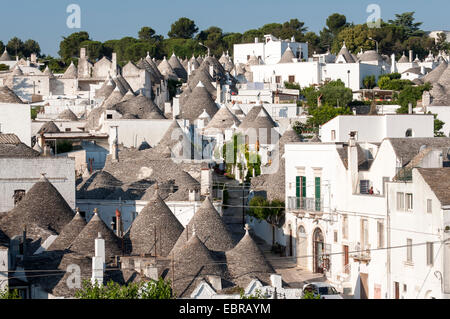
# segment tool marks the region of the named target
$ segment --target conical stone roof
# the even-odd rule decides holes
[[[429,82],[432,84],[437,83],[446,69],[447,69],[448,64],[444,61],[445,62],[440,63],[436,68],[426,75],[425,76],[423,79],[424,82]]]
[[[3,53],[0,57],[0,61],[12,61],[12,59],[8,53],[6,47]]]
[[[120,102],[124,102],[129,100],[135,97],[135,95],[130,89],[122,98]]]
[[[114,90],[116,86],[116,84],[110,76],[109,75],[103,84],[100,88],[101,89],[96,90],[95,94],[95,98],[99,99],[102,98],[106,99]]]
[[[185,69],[178,59],[175,55],[176,54],[172,54],[172,55],[168,62],[174,71],[176,73],[177,77],[182,79],[187,80],[187,73]]]
[[[91,257],[95,256],[95,239],[98,238],[99,232],[105,241],[105,250],[106,258],[110,258],[116,256],[122,255],[121,244],[118,237],[114,233],[100,218],[96,212],[89,222],[74,240],[68,249],[79,254]]]
[[[234,242],[230,233],[218,212],[213,205],[209,197],[207,197],[193,217],[179,238],[173,249],[174,253],[183,249],[187,242],[188,238],[190,238],[195,230],[196,235],[209,250],[218,251],[226,251],[232,249],[234,246]]]
[[[356,61],[355,62],[354,58],[347,48],[344,41],[344,43],[343,46],[339,52],[337,56],[337,57],[342,56],[343,56],[347,64],[348,63],[355,63]]]
[[[120,103],[122,99],[124,96],[118,86],[116,86],[116,87],[106,100],[105,99],[101,107],[108,109],[112,109],[116,104]]]
[[[283,54],[279,62],[280,63],[293,63],[293,59],[295,59],[295,56],[291,48],[289,47],[288,47]]]
[[[141,94],[138,96],[134,97],[122,102],[116,104],[111,108],[123,115],[130,114],[140,119],[165,119],[165,117],[161,111],[155,103],[151,99]]]
[[[24,104],[23,102],[9,87],[5,86],[0,86],[0,103],[7,103],[20,104]]]
[[[49,68],[47,65],[43,73],[43,74],[49,76],[49,78],[54,78],[54,74],[53,73]]]
[[[38,132],[38,134],[43,133],[59,133],[60,131],[60,130],[53,121],[49,121],[45,123],[41,126],[41,127]]]
[[[209,93],[213,98],[214,100],[217,96],[217,92],[216,88],[212,85],[213,80],[209,73],[203,69],[197,69],[196,71],[195,69],[193,76],[189,77],[188,85],[192,91],[193,91],[200,81],[205,87]]]
[[[208,124],[205,129],[207,131],[217,130],[222,131],[231,127],[234,125],[239,126],[241,122],[240,121],[228,108],[227,106],[223,106],[214,116]]]
[[[276,272],[269,263],[262,252],[250,234],[247,226],[246,233],[239,243],[232,249],[226,252],[228,268],[233,279],[242,279],[242,277],[248,277],[272,274]]]
[[[408,63],[409,61],[408,56],[407,58],[403,52],[403,55],[402,56],[397,63]]]
[[[66,109],[58,115],[57,119],[59,120],[74,121],[78,121],[78,117],[69,109]]]
[[[171,66],[168,62],[165,56],[164,58],[158,66],[158,69],[163,76],[167,79],[178,79],[178,77],[177,75]]]
[[[262,106],[254,106],[248,113],[244,119],[239,127],[239,131],[250,136],[255,133],[258,138],[261,137],[263,140],[263,144],[275,144],[278,142],[272,134],[272,130],[276,125],[272,118]]]
[[[45,176],[42,176],[39,181],[32,186],[26,193],[22,200],[1,220],[0,227],[10,238],[16,235],[21,235],[24,225],[28,227],[37,226],[47,230],[53,231],[57,233],[61,232],[65,225],[71,221],[74,215],[73,211],[59,192],[48,180]]]
[[[167,256],[172,249],[184,228],[178,220],[158,194],[155,195],[137,216],[130,228],[128,235],[132,246],[131,249],[133,254],[151,254],[155,255],[155,249],[158,256]]]
[[[210,275],[222,278],[228,278],[225,265],[217,262],[214,258],[212,254],[197,236],[194,233],[183,248],[173,253],[170,257],[173,257],[173,267],[174,271],[172,271],[172,267],[169,268],[166,278],[173,279],[173,284],[175,292],[178,298],[189,297],[192,292],[196,287],[199,281],[200,280]]]
[[[279,140],[278,144],[279,148],[280,154],[283,155],[285,151],[285,147],[284,147],[286,144],[302,142],[301,138],[300,137],[297,133],[292,127],[290,124]]]
[[[210,117],[214,116],[218,110],[216,103],[206,89],[202,82],[199,82],[197,86],[193,90],[184,104],[181,109],[181,118],[189,120],[192,124],[203,112],[203,110],[206,110]]]
[[[59,235],[55,240],[48,248],[47,250],[64,250],[68,248],[75,239],[81,232],[86,225],[86,222],[79,212],[77,212],[74,217],[62,230]]]
[[[163,80],[164,78],[164,77],[159,70],[157,65],[156,64],[147,53],[147,57],[145,59],[146,61],[151,67],[154,71],[154,73],[158,76],[159,80]]]
[[[76,66],[75,66],[73,62],[72,61],[70,65],[67,69],[61,78],[64,79],[76,79],[78,75],[78,71]]]

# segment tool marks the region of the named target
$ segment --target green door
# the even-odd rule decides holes
[[[320,177],[316,177],[315,180],[315,205],[316,211],[320,211],[321,209],[321,179]]]

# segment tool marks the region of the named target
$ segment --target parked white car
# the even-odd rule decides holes
[[[313,292],[315,296],[319,295],[323,299],[344,299],[335,288],[331,285],[327,283],[321,282],[314,282],[306,284],[303,287],[303,292],[308,291]]]

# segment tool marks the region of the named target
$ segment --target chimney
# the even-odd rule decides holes
[[[411,101],[409,104],[408,102],[408,114],[413,114],[413,109]]]
[[[110,149],[110,153],[112,156],[113,163],[114,162],[118,162],[118,126],[111,126],[110,129],[109,143]]]
[[[353,131],[350,133],[350,137],[348,145],[348,170],[347,170],[350,177],[352,188],[352,193],[355,194],[357,190],[358,180],[358,155],[356,141],[356,133],[358,133]]]
[[[36,53],[32,53],[31,56],[31,63],[36,64],[37,62],[37,57]]]
[[[206,167],[201,169],[201,195],[205,196],[213,194],[212,193],[212,170],[208,167]]]
[[[198,189],[192,188],[194,189],[189,189],[189,201],[200,201],[200,193]]]
[[[353,115],[357,115],[357,111],[356,107],[353,107],[352,109]]]
[[[210,65],[209,68],[209,72],[212,78],[213,76],[214,78],[214,69],[213,65]]]
[[[222,89],[221,85],[219,81],[218,80],[216,84],[217,96],[216,103],[221,103],[222,101]]]
[[[105,266],[105,242],[101,235],[101,233],[98,233],[98,237],[95,240],[95,255],[92,259],[92,273],[91,282],[94,286],[97,282],[98,285],[103,285],[103,281]]]
[[[413,50],[409,50],[409,62],[412,63],[413,61]]]
[[[425,75],[426,72],[425,67],[424,65],[421,65],[420,69],[420,73],[423,75]]]
[[[391,73],[395,73],[397,72],[397,68],[395,56],[394,52],[391,56]]]
[[[255,43],[259,43],[259,38],[257,37],[255,37],[254,41],[255,39]]]
[[[212,275],[208,275],[207,278],[209,282],[213,288],[214,290],[218,291],[222,290],[222,280],[220,276]]]
[[[279,290],[282,289],[282,276],[278,274],[271,274],[270,276],[271,286]]]
[[[123,233],[123,229],[122,222],[121,213],[117,208],[115,213],[116,217],[116,234],[118,237],[122,237]]]
[[[85,59],[86,57],[86,48],[80,48],[80,59]]]
[[[116,75],[117,77],[117,55],[114,51],[112,54],[112,64],[111,66],[113,75]]]
[[[191,63],[189,59],[188,64],[187,70],[188,78],[189,78],[191,74]]]

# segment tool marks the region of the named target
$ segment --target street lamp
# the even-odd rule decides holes
[[[375,41],[376,43],[376,52],[378,53],[379,50],[378,49],[379,44],[377,40],[376,40],[371,37],[369,37],[369,39]]]
[[[210,56],[210,48],[203,44],[204,43],[200,43],[198,44],[206,48],[207,48],[208,52],[208,56]]]
[[[348,77],[348,88],[350,88],[350,70],[347,71]]]

